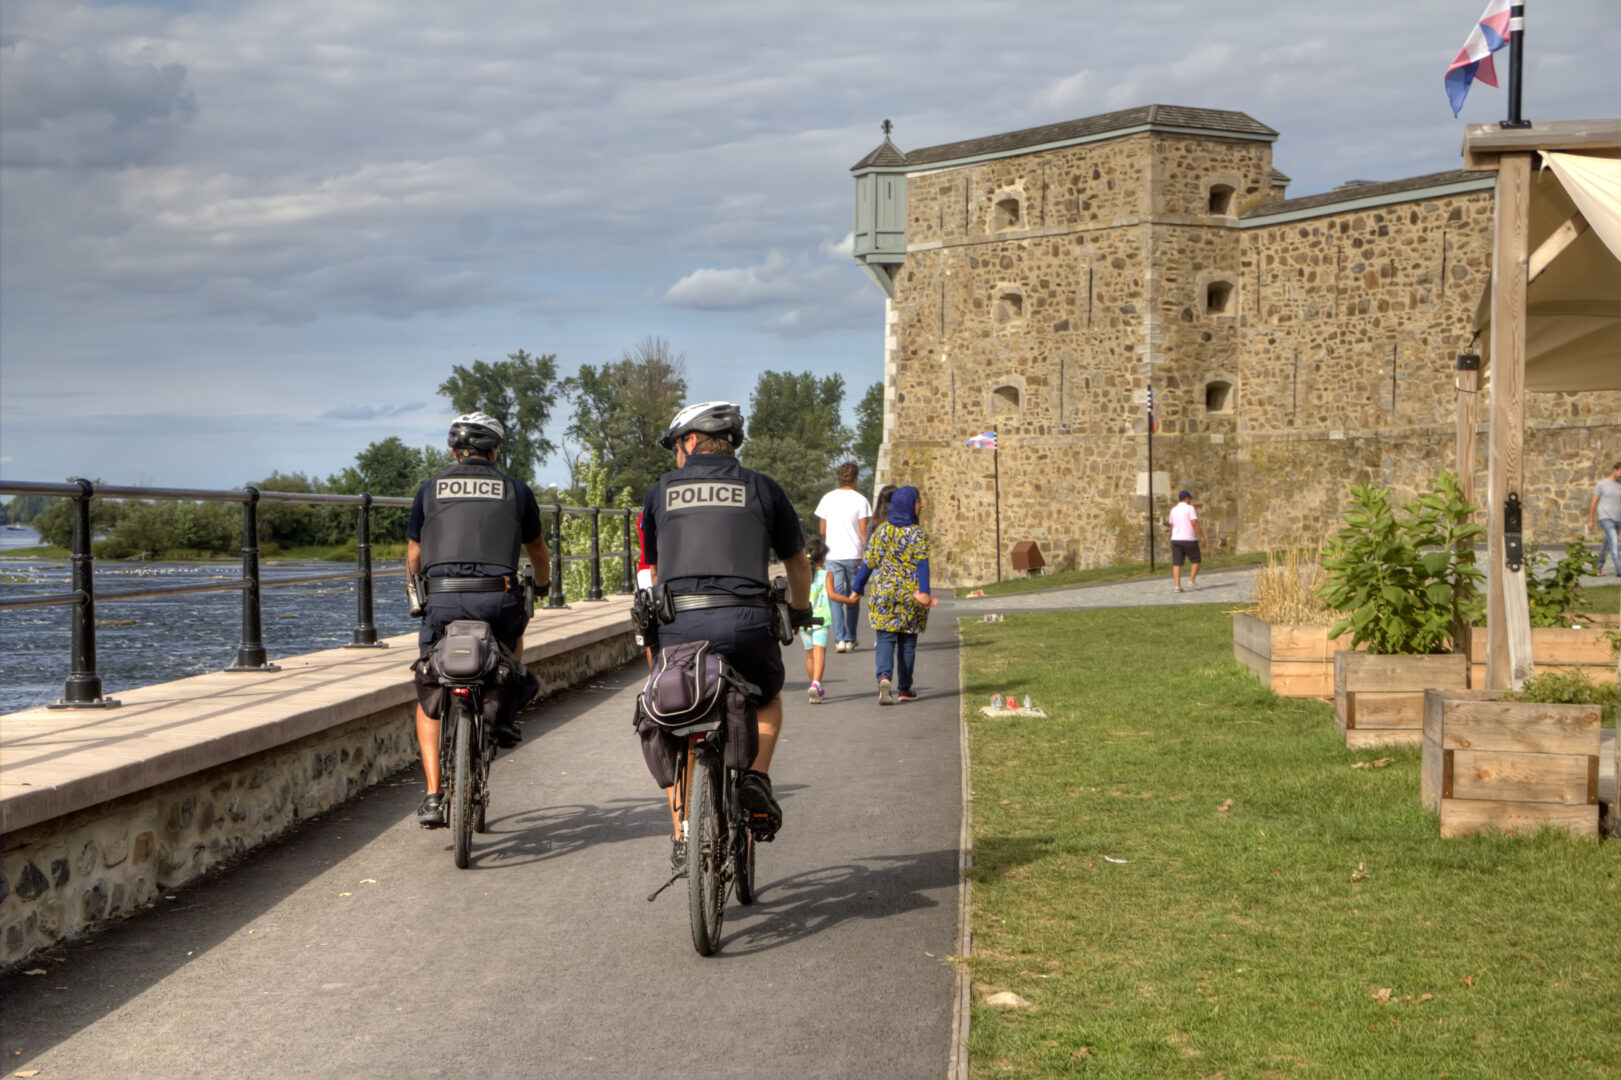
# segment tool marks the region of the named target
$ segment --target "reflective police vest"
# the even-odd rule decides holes
[[[423,568],[445,563],[481,563],[499,566],[516,573],[521,545],[521,524],[517,485],[483,458],[470,458],[456,463],[426,483],[424,523],[421,534]]]
[[[662,584],[690,577],[740,577],[769,586],[768,570],[771,538],[761,476],[740,466],[734,457],[722,456],[715,463],[694,464],[690,459],[686,467],[661,475],[653,490],[653,507],[657,552],[657,577]]]

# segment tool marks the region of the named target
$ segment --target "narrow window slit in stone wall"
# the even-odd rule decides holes
[[[1010,385],[1004,385],[996,388],[993,392],[993,408],[996,416],[1016,419],[1020,408],[1020,392],[1017,387]]]
[[[1207,413],[1223,413],[1231,411],[1233,404],[1232,383],[1220,380],[1213,380],[1205,385],[1205,409]]]
[[[1217,315],[1227,313],[1231,302],[1233,287],[1231,282],[1223,281],[1213,281],[1208,284],[1206,294],[1206,310],[1208,314]]]
[[[1230,214],[1235,189],[1229,185],[1217,184],[1210,187],[1208,197],[1208,214],[1215,216],[1226,216]]]
[[[1024,301],[1021,293],[1016,290],[1004,290],[999,294],[994,307],[994,320],[999,325],[1005,325],[1024,319]]]

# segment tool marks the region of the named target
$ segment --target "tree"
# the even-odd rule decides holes
[[[870,490],[875,477],[878,452],[883,439],[884,383],[880,381],[871,385],[855,408],[856,430],[851,450],[861,469],[861,475],[857,486],[863,490]]]
[[[534,471],[556,448],[545,435],[558,390],[555,355],[533,356],[521,349],[495,364],[476,361],[469,368],[458,364],[439,388],[438,393],[449,400],[457,413],[483,411],[501,422],[507,432],[500,459],[505,471],[527,483],[533,481]]]
[[[668,341],[651,336],[624,351],[619,360],[596,367],[584,365],[562,385],[574,404],[574,418],[565,434],[586,449],[606,471],[606,490],[611,498],[626,490],[639,501],[660,474],[673,466],[672,457],[658,442],[686,394],[684,354],[672,351]]]
[[[834,467],[843,459],[853,436],[839,421],[845,386],[841,375],[818,377],[809,372],[795,373],[762,372],[750,400],[747,428],[748,437],[741,454],[743,465],[772,477],[782,486],[807,529],[814,528],[814,511],[821,494],[835,486]]]

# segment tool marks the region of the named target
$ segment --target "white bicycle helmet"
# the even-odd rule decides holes
[[[695,432],[712,437],[725,438],[735,450],[744,440],[744,418],[738,405],[725,401],[712,401],[685,406],[679,410],[661,440],[661,446],[673,450],[679,440],[687,434]]]
[[[472,450],[482,453],[498,448],[504,441],[505,434],[503,425],[496,419],[481,411],[474,411],[457,417],[450,426],[448,444],[452,450]]]

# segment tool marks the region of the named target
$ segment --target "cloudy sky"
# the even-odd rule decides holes
[[[1157,102],[1243,110],[1282,132],[1274,157],[1300,196],[1355,178],[1388,179],[1457,167],[1462,124],[1501,118],[1505,94],[1478,84],[1454,121],[1440,80],[1485,0],[1420,0],[1378,4],[1142,2],[910,3],[460,3],[359,0],[175,0],[114,4],[8,0],[0,8],[0,473],[16,480],[98,475],[111,482],[231,487],[276,470],[331,474],[367,443],[396,433],[416,446],[441,440],[448,412],[434,391],[453,365],[513,352],[555,353],[565,374],[658,334],[687,354],[693,394],[744,400],[761,369],[841,372],[855,392],[881,377],[881,294],[852,267],[847,253],[853,162],[877,144],[886,116],[903,150]],[[1533,120],[1621,114],[1621,27],[1613,0],[1530,1],[1525,107]]]

